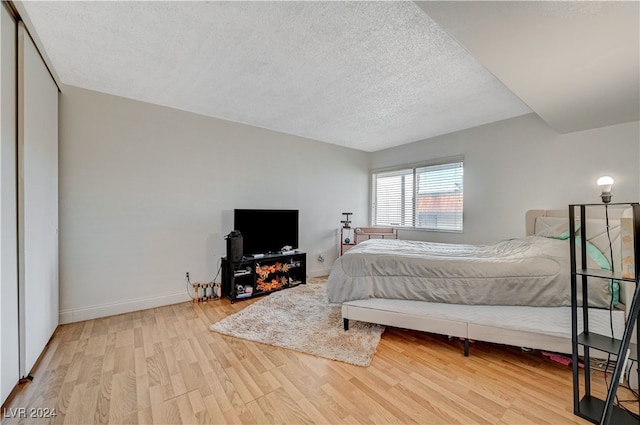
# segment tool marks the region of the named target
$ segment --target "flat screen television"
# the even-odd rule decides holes
[[[299,215],[298,210],[249,209],[234,209],[234,229],[240,232],[243,238],[243,256],[252,256],[256,254],[263,254],[276,253],[282,250],[283,247],[290,246],[294,249],[298,248],[298,219]]]

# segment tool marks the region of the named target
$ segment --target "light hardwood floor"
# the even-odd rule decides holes
[[[22,384],[3,408],[3,423],[126,424],[275,423],[292,424],[588,424],[572,414],[572,385],[570,368],[548,360],[536,352],[526,353],[516,348],[476,342],[472,344],[469,357],[463,357],[462,342],[424,333],[390,328],[385,331],[371,366],[364,368],[217,334],[208,330],[208,325],[247,306],[255,300],[240,301],[232,305],[227,299],[196,304],[185,303],[67,325],[58,328],[35,370],[33,382]],[[47,409],[55,409],[56,416],[51,418],[19,418],[22,407],[27,415],[47,413]],[[604,380],[597,374],[593,392],[603,392]]]

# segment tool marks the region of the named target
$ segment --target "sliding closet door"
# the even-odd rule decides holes
[[[16,154],[17,138],[17,78],[16,69],[17,59],[16,42],[17,24],[4,3],[0,5],[0,171],[1,178],[0,189],[0,405],[4,402],[19,379],[18,293],[17,200]]]
[[[58,294],[58,90],[29,35],[20,22],[18,28],[18,206],[19,260],[20,372],[21,376],[27,376],[58,325],[59,299]]]

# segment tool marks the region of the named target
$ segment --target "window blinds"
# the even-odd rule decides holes
[[[453,162],[374,173],[373,176],[374,192],[373,209],[374,225],[384,226],[409,227],[432,230],[455,231],[463,231],[463,161]]]

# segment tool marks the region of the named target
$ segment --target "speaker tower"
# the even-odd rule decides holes
[[[227,244],[227,260],[231,262],[240,262],[243,257],[243,239],[242,235],[239,231],[235,230],[225,237]]]

